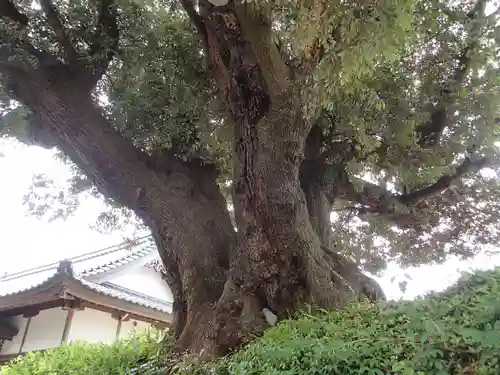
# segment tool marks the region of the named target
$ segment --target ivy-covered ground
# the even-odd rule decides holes
[[[367,304],[353,304],[343,311],[314,314],[302,313],[295,319],[283,322],[236,354],[212,363],[201,364],[196,359],[187,357],[174,363],[168,363],[168,371],[161,363],[165,355],[151,335],[147,338],[135,337],[128,342],[128,354],[124,356],[124,350],[96,350],[94,345],[83,345],[76,350],[71,350],[69,346],[25,357],[2,369],[2,375],[8,375],[119,374],[155,375],[165,373],[173,375],[251,375],[257,374],[282,375],[418,374],[429,374],[500,375],[500,268],[493,271],[474,273],[443,293],[429,295],[422,299],[409,302],[393,302],[378,306]],[[118,347],[125,345],[118,343],[109,348]],[[132,348],[143,347],[139,351]]]

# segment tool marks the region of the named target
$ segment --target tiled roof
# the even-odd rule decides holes
[[[8,307],[9,301],[19,300],[49,290],[53,288],[63,288],[64,284],[70,282],[79,284],[88,289],[108,297],[124,301],[156,311],[168,313],[171,311],[171,304],[167,301],[163,301],[153,297],[142,294],[106,281],[102,276],[107,276],[118,273],[131,266],[135,267],[149,263],[157,256],[155,247],[150,237],[143,237],[131,245],[125,244],[82,255],[74,258],[24,271],[6,275],[0,278],[0,310]],[[93,264],[91,268],[84,267],[89,264]]]
[[[24,276],[17,276],[14,278],[10,278],[10,275],[6,275],[0,278],[0,299],[7,296],[21,294],[30,290],[39,289],[58,283],[67,278],[73,278],[74,274],[72,266],[70,261],[65,260],[60,262],[55,272],[51,272],[43,269],[43,276],[41,277],[37,274],[36,282],[26,283],[27,282],[21,283],[18,281]],[[30,280],[34,280],[34,274],[27,274]],[[19,283],[14,283],[15,279]]]
[[[88,281],[81,278],[77,280],[86,287],[95,291],[101,294],[109,297],[127,301],[131,303],[161,312],[170,313],[172,306],[171,302],[163,301],[158,299],[111,283],[107,283],[99,284]]]
[[[133,251],[128,251],[121,256],[120,258],[96,265],[95,267],[89,268],[79,272],[79,275],[87,279],[91,279],[94,281],[98,279],[102,279],[106,277],[115,274],[117,270],[121,272],[126,268],[133,267],[141,265],[145,265],[158,257],[158,255],[154,243],[147,242]]]
[[[108,274],[113,270],[123,267],[131,263],[136,263],[141,260],[143,265],[158,257],[154,242],[151,236],[145,236],[132,241],[127,241],[120,244],[80,255],[68,259],[72,264],[75,272],[82,275],[94,277],[101,274]],[[36,279],[35,275],[39,275],[39,278],[44,279],[43,274],[52,274],[59,265],[59,261],[41,266],[0,276],[0,281],[5,287],[4,283],[21,278],[31,278]],[[3,293],[0,288],[0,295]]]
[[[130,300],[129,301],[152,309],[163,312],[171,312],[172,308],[172,303],[167,301],[162,300],[151,296],[146,295],[110,282],[106,282],[102,284],[96,284],[94,283],[97,287],[96,291],[101,291],[102,293],[111,297]],[[90,289],[95,287],[89,285]],[[90,282],[86,282],[87,284]]]
[[[131,252],[115,260],[111,261],[105,263],[89,269],[87,269],[80,273],[83,276],[90,276],[109,271],[109,270],[118,268],[123,266],[131,262],[139,259],[152,252],[155,248],[151,245],[149,245]]]

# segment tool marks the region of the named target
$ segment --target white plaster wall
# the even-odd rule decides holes
[[[166,282],[162,279],[160,274],[152,269],[145,267],[138,267],[137,269],[131,270],[125,275],[120,275],[108,281],[146,295],[170,302],[173,301],[172,293]]]
[[[140,332],[151,327],[151,325],[145,322],[140,321],[136,321],[131,319],[130,320],[124,321],[122,323],[119,336],[119,339],[125,339],[135,330],[136,332]]]
[[[18,315],[8,319],[10,324],[14,327],[18,328],[18,332],[16,336],[11,341],[5,340],[2,348],[0,354],[14,354],[19,352],[20,347],[24,333],[27,322],[27,318],[23,318],[22,315]]]
[[[111,317],[111,314],[88,308],[82,310],[75,310],[68,334],[68,342],[79,340],[85,341],[93,343],[98,342],[112,343],[116,339],[117,320]],[[31,322],[26,337],[22,352],[44,349],[60,345],[63,333],[67,315],[67,311],[60,308],[52,308],[54,309],[43,310],[36,316],[31,318]],[[13,326],[19,329],[18,334],[14,337],[12,341],[5,341],[0,354],[12,354],[19,353],[22,340],[28,319],[19,315],[9,319],[9,323]],[[139,332],[144,331],[152,326],[148,323],[132,319],[122,322],[119,339],[125,339],[134,331]]]
[[[61,342],[67,315],[67,311],[59,307],[40,311],[39,314],[31,318],[26,337],[25,342],[22,348],[22,352],[25,352],[44,349],[59,346]]]
[[[100,342],[111,343],[115,340],[118,323],[116,319],[112,318],[111,314],[88,308],[75,311],[68,335],[68,342],[80,340],[92,343]]]

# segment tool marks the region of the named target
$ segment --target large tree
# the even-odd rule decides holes
[[[0,69],[4,92],[4,133],[47,148],[57,147],[76,167],[71,194],[94,188],[114,205],[131,211],[151,230],[163,262],[168,283],[174,295],[174,329],[180,348],[211,356],[224,354],[267,326],[263,311],[271,310],[279,319],[306,305],[336,309],[354,298],[384,298],[379,286],[360,270],[378,270],[390,259],[405,265],[444,260],[448,255],[471,256],[485,246],[499,243],[499,196],[497,156],[499,93],[498,11],[485,0],[469,1],[420,0],[338,1],[312,0],[307,1],[123,0],[54,0],[24,1],[0,0]]]

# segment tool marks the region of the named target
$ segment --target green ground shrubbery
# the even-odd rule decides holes
[[[162,337],[160,333],[155,331],[147,331],[142,333],[131,334],[127,339],[116,342],[112,345],[100,344],[91,344],[84,342],[76,342],[41,352],[33,352],[18,358],[0,369],[1,375],[125,375],[133,373],[133,369],[137,368],[145,363],[154,362],[163,354],[159,344]],[[144,364],[141,375],[157,375],[164,372],[149,370]]]
[[[335,312],[323,312],[314,315],[303,313],[295,319],[283,322],[236,354],[212,363],[202,364],[192,358],[185,358],[169,369],[170,375],[286,375],[417,374],[439,374],[500,375],[500,269],[488,272],[478,272],[462,281],[445,293],[429,295],[424,299],[410,302],[393,302],[377,308],[368,304],[353,304],[343,311]],[[140,368],[134,372],[139,375],[155,375],[160,373],[158,358],[162,357],[155,340],[141,336],[108,347],[80,343],[25,357],[3,370],[2,375],[38,374],[51,375],[76,374],[131,374],[130,368]]]

